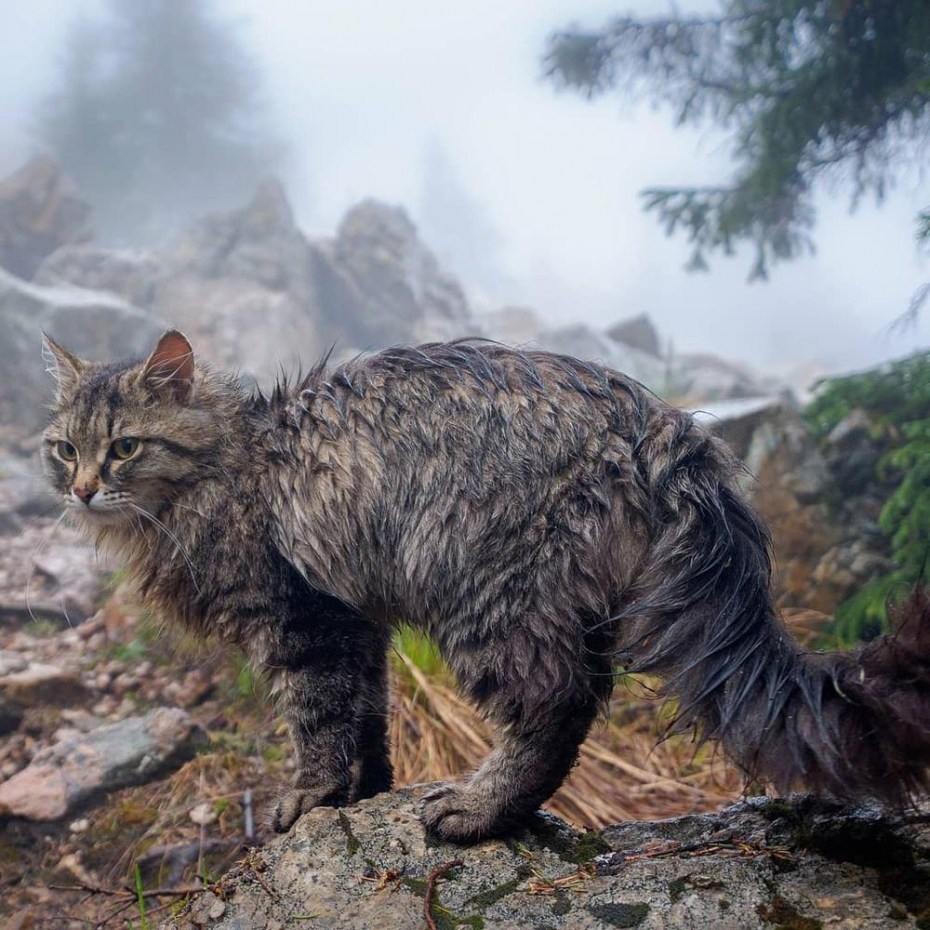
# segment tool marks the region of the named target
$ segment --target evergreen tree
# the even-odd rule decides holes
[[[158,234],[201,211],[241,201],[258,179],[274,166],[276,150],[262,133],[256,70],[241,47],[230,24],[215,17],[207,0],[111,0],[108,19],[99,24],[78,23],[69,36],[59,90],[47,101],[38,127],[42,138],[92,202],[97,226],[104,238],[129,241]]]
[[[881,199],[903,165],[923,159],[930,122],[930,4],[925,0],[721,0],[719,16],[672,16],[649,19],[620,17],[598,31],[565,30],[550,36],[545,62],[548,75],[558,84],[595,97],[613,87],[672,107],[678,124],[713,122],[730,131],[737,168],[731,182],[715,187],[652,188],[642,192],[646,208],[654,212],[669,234],[683,231],[693,246],[690,267],[704,268],[709,252],[732,254],[739,243],[750,243],[756,249],[752,277],[765,277],[771,265],[812,248],[812,191],[824,176],[837,176],[851,183],[854,204],[866,193]],[[930,209],[923,214],[921,232],[930,237]]]

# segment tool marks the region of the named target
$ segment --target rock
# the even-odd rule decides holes
[[[740,365],[707,353],[687,353],[674,356],[671,361],[671,376],[667,396],[673,397],[678,404],[693,405],[726,400],[765,396],[770,395],[780,389],[780,384],[773,379],[757,375]]]
[[[79,680],[75,673],[54,665],[38,662],[25,662],[23,667],[0,674],[0,697],[9,706],[23,708],[44,704],[73,707],[89,700],[90,692]],[[3,654],[0,652],[0,665],[3,665]]]
[[[668,379],[668,369],[664,362],[648,354],[616,341],[584,324],[575,324],[552,329],[543,330],[536,341],[540,348],[551,351],[601,363],[629,375],[658,393],[662,393]]]
[[[157,287],[163,275],[159,259],[153,252],[137,249],[111,249],[85,244],[62,247],[45,259],[37,271],[34,279],[35,283],[52,287],[72,284],[93,290],[111,292],[136,307],[149,308],[154,304]]]
[[[141,717],[135,717],[99,727],[78,738],[64,740],[37,753],[29,765],[0,785],[0,815],[39,821],[58,820],[105,791],[145,782],[179,765],[192,757],[205,734],[186,712],[176,708],[158,708]]]
[[[89,359],[107,359],[146,355],[165,327],[150,315],[111,295],[70,286],[66,288],[48,288],[30,284],[0,270],[0,324],[5,336],[0,342],[0,370],[4,371],[0,384],[0,420],[18,424],[29,430],[38,430],[44,421],[45,409],[53,394],[53,383],[41,354],[41,332],[45,331],[80,356]]]
[[[332,253],[333,260],[352,283],[360,299],[354,316],[344,317],[350,343],[362,346],[379,346],[399,342],[417,342],[451,338],[465,334],[475,326],[462,288],[456,279],[441,268],[435,256],[419,239],[416,228],[402,208],[389,206],[374,200],[366,200],[349,210],[339,227]]]
[[[889,449],[888,441],[881,438],[882,429],[877,430],[868,415],[864,411],[856,409],[846,416],[830,431],[823,444],[823,451],[827,464],[839,486],[847,497],[859,496],[874,488],[877,480],[876,472],[879,462]]]
[[[307,307],[287,292],[271,290],[260,284],[235,277],[210,279],[182,275],[169,278],[157,293],[156,309],[191,339],[198,356],[219,367],[239,371],[265,387],[278,376],[282,367],[289,371],[314,361],[324,352],[318,338],[318,328]]]
[[[434,875],[429,911],[440,926],[606,930],[617,928],[713,927],[722,930],[773,930],[774,926],[868,930],[906,926],[930,905],[930,865],[925,857],[930,831],[926,815],[887,819],[870,810],[849,810],[807,799],[746,801],[714,814],[650,823],[629,823],[597,833],[577,833],[555,818],[541,814],[513,838],[469,847],[451,846],[426,836],[416,814],[425,787],[421,786],[383,795],[340,810],[320,808],[301,818],[290,833],[255,852],[163,926],[182,929],[207,926],[220,930],[275,930],[302,918],[325,930],[372,927],[421,930],[427,885]]]
[[[4,538],[0,547],[0,624],[22,625],[41,619],[74,626],[81,623],[93,612],[102,592],[109,569],[106,559],[99,556],[94,547],[81,532],[51,518],[33,518],[24,522],[22,530],[16,535]],[[0,478],[0,509],[7,505],[6,482]],[[53,499],[48,509],[54,512],[61,508]]]
[[[659,358],[662,354],[662,349],[658,332],[648,315],[641,314],[615,324],[606,331],[606,335],[614,340],[651,355]]]
[[[154,252],[103,249],[84,245],[60,249],[43,263],[36,278],[44,285],[70,284],[107,291],[158,315],[188,333],[201,356],[217,365],[239,370],[264,386],[278,376],[282,363],[287,370],[315,363],[334,343],[337,357],[390,344],[474,334],[479,328],[472,319],[462,288],[419,240],[416,230],[402,209],[367,200],[348,212],[335,238],[310,241],[297,227],[281,184],[267,180],[244,208],[207,216],[184,231],[171,245]]]
[[[793,397],[789,392],[773,397],[765,397],[709,404],[694,412],[696,420],[724,439],[744,462],[752,475],[769,477],[768,472],[777,472],[779,481],[789,487],[802,503],[812,503],[822,498],[830,483],[830,476],[825,462],[816,445]]]
[[[212,824],[217,822],[219,816],[214,805],[209,802],[204,802],[192,808],[189,812],[189,816],[192,822],[202,826]]]
[[[244,208],[228,212],[211,214],[191,226],[164,255],[162,261],[172,274],[189,274],[203,279],[235,278],[254,282],[268,289],[307,295],[306,267],[307,241],[295,224],[289,203],[279,182],[271,180],[260,185],[249,204]]]
[[[85,241],[91,237],[89,205],[78,197],[72,185],[52,159],[45,155],[33,159],[13,174],[0,182],[0,267],[22,278],[30,279],[44,258],[61,246]]]
[[[402,210],[369,200],[348,211],[334,240],[309,241],[296,226],[283,190],[277,182],[266,182],[245,209],[212,216],[196,224],[159,258],[160,276],[152,307],[190,335],[209,361],[225,367],[238,368],[264,386],[282,371],[312,364],[334,344],[337,357],[400,342],[415,342],[474,333],[477,328],[459,283],[441,269],[433,254],[419,241],[415,228]]]
[[[162,276],[151,306],[192,338],[196,350],[214,364],[240,370],[263,384],[278,376],[281,365],[296,367],[297,362],[312,363],[325,351],[325,340],[313,283],[311,246],[296,226],[282,188],[275,182],[261,185],[251,203],[242,209],[208,216],[192,226],[159,257]]]
[[[476,318],[482,330],[488,337],[505,344],[520,347],[535,342],[545,328],[543,321],[533,308],[524,306],[507,306],[496,310],[480,313]]]
[[[19,532],[22,518],[47,515],[60,506],[57,496],[52,492],[44,475],[41,461],[38,452],[28,457],[0,452],[0,534]],[[4,518],[9,519],[9,524],[4,524]],[[41,358],[38,364],[44,368]]]
[[[9,702],[4,696],[0,695],[0,736],[5,736],[17,729],[21,722],[23,717],[23,710]]]

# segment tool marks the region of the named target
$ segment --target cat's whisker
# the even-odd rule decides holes
[[[186,563],[193,585],[199,597],[202,593],[198,583],[194,566],[188,554],[177,536],[160,520],[151,513],[137,504],[130,502],[130,506],[134,509],[136,513],[147,519],[165,534],[174,545]]]
[[[38,623],[38,619],[33,612],[30,593],[32,580],[36,571],[38,558],[49,546],[53,540],[55,532],[65,519],[67,513],[63,511],[49,529],[47,535],[41,539],[35,548],[30,559],[30,567],[25,586],[24,595],[24,601],[28,615],[34,623]]]

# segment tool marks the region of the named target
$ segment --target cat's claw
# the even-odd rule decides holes
[[[275,832],[282,833],[288,832],[300,816],[317,807],[341,807],[347,803],[348,795],[346,788],[296,788],[289,791],[278,800],[272,812],[271,827]]]
[[[470,843],[506,832],[509,823],[502,820],[498,815],[497,807],[490,798],[466,784],[447,783],[442,785],[424,797],[422,803],[421,818],[427,830],[444,840],[459,843]]]

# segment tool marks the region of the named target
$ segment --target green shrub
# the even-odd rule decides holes
[[[819,384],[820,392],[804,414],[816,437],[822,440],[844,418],[857,409],[866,412],[872,425],[873,439],[887,449],[876,467],[875,486],[890,488],[877,523],[889,540],[893,570],[875,579],[837,609],[834,632],[848,642],[887,628],[887,605],[923,577],[930,538],[930,351],[923,351],[877,369],[845,377],[828,379]]]

